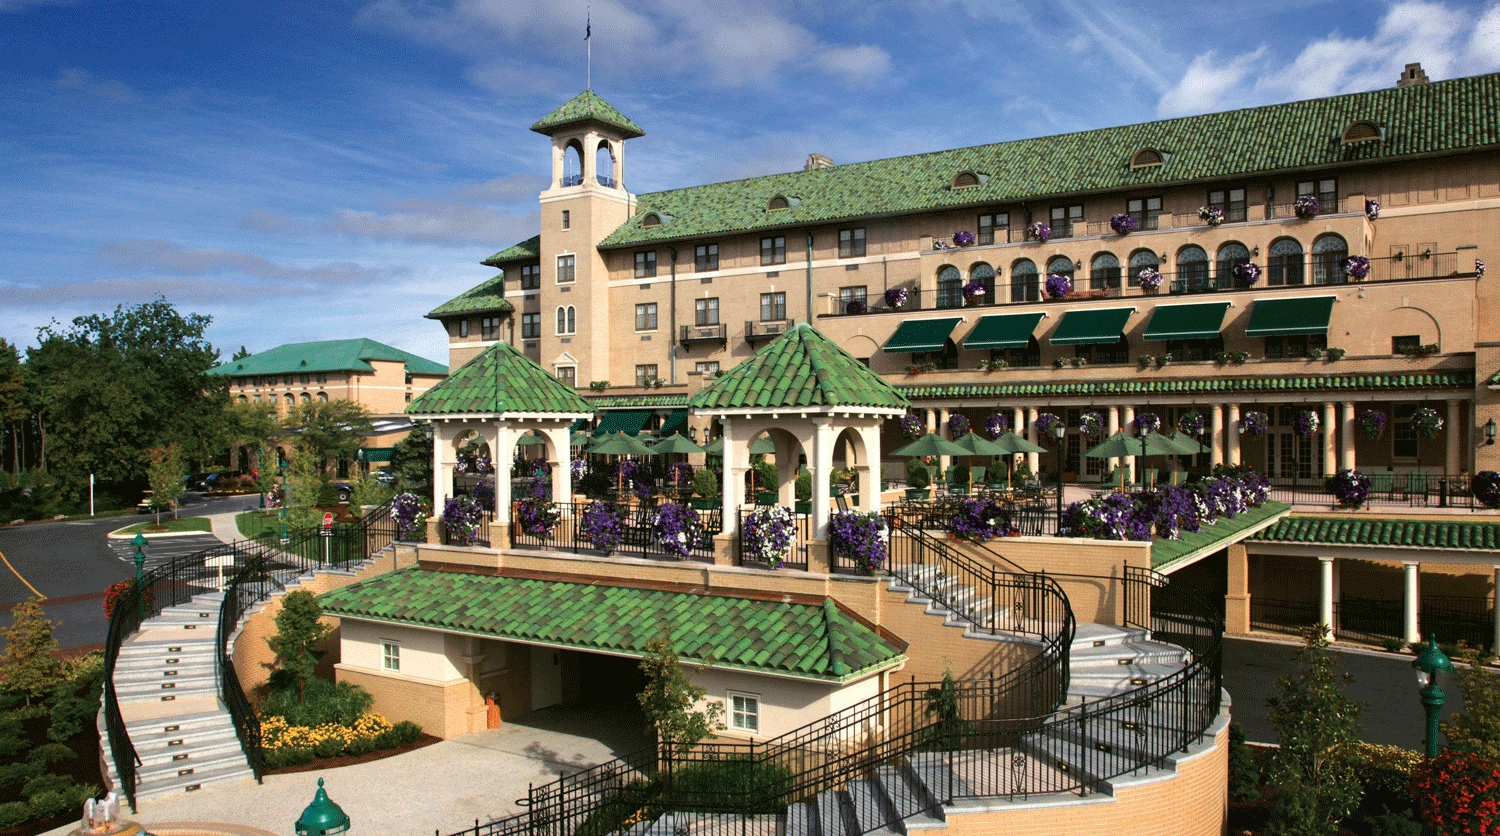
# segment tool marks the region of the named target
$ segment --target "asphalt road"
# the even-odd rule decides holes
[[[1358,651],[1339,651],[1340,670],[1352,675],[1353,681],[1343,687],[1345,694],[1368,705],[1359,718],[1364,728],[1362,738],[1369,743],[1389,744],[1420,751],[1425,746],[1425,715],[1418,698],[1418,689],[1412,656]],[[1228,637],[1224,643],[1224,686],[1231,694],[1233,718],[1242,725],[1249,741],[1275,744],[1278,738],[1269,718],[1268,699],[1276,695],[1275,679],[1295,672],[1296,642],[1282,644]],[[1462,707],[1463,701],[1449,675],[1439,679],[1448,696],[1442,716],[1445,720]]]
[[[124,516],[84,521],[38,523],[0,528],[0,553],[9,565],[0,564],[0,628],[12,624],[10,611],[15,604],[41,594],[45,615],[54,622],[54,636],[61,648],[88,647],[103,644],[107,627],[102,606],[103,592],[110,584],[134,576],[131,548],[118,552],[109,546],[107,533],[146,519],[142,516]],[[204,537],[158,538],[147,550],[147,570],[164,561],[216,542],[209,534]],[[189,495],[189,503],[182,508],[179,516],[194,516],[251,508],[259,499],[255,496],[206,500]]]

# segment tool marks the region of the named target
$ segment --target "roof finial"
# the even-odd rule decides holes
[[[587,61],[586,62],[586,89],[592,89],[591,80],[591,0],[586,4],[586,33],[585,37]]]

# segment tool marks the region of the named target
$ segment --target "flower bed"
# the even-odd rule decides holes
[[[1187,486],[1163,486],[1155,490],[1128,494],[1113,494],[1074,503],[1065,512],[1061,535],[1096,539],[1148,541],[1155,537],[1174,539],[1184,532],[1193,532],[1222,518],[1231,519],[1241,512],[1261,506],[1269,496],[1270,486],[1267,480],[1252,471],[1244,470],[1230,474],[1206,478]]]
[[[291,725],[279,714],[261,717],[262,753],[266,768],[273,769],[310,763],[315,758],[331,758],[343,755],[364,755],[379,749],[390,749],[414,742],[421,734],[421,727],[409,721],[393,724],[377,713],[365,712],[351,724],[325,723],[312,727]]]
[[[1018,532],[1011,523],[1005,506],[995,500],[979,499],[968,499],[960,502],[956,513],[950,518],[947,530],[950,536],[956,539],[974,542],[983,542],[998,537],[1015,536]]]
[[[624,540],[624,523],[623,516],[615,503],[606,501],[592,503],[580,513],[578,525],[579,536],[604,552],[606,556],[612,553]]]

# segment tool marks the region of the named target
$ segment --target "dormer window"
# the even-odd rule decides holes
[[[658,213],[650,212],[643,217],[640,224],[642,228],[651,227],[658,227],[662,225],[662,218]]]
[[[784,196],[779,195],[772,198],[767,205],[767,211],[773,211],[789,209],[791,206],[790,200]]]
[[[1374,140],[1383,140],[1385,131],[1372,122],[1360,120],[1352,123],[1343,131],[1342,142],[1346,144]]]
[[[954,178],[951,185],[952,189],[958,189],[974,187],[982,185],[988,181],[989,176],[971,171],[964,171],[957,174]]]
[[[1167,158],[1167,154],[1151,148],[1143,148],[1136,153],[1131,159],[1130,164],[1130,168],[1140,168],[1163,165]]]

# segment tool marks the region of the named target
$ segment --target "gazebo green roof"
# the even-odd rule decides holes
[[[806,323],[799,323],[694,395],[688,405],[694,409],[857,407],[905,409],[911,405],[891,385]]]
[[[425,317],[431,319],[436,319],[457,314],[499,311],[509,312],[514,310],[512,304],[503,298],[505,277],[502,273],[474,287],[428,312]]]
[[[624,139],[644,136],[644,131],[632,121],[606,102],[589,88],[576,96],[532,125],[530,130],[550,136],[564,128],[583,123],[596,122],[616,129],[622,132]]]
[[[421,394],[407,406],[406,413],[412,415],[456,415],[522,413],[572,414],[592,416],[595,410],[573,389],[558,381],[537,364],[503,341],[491,346],[437,384]]]

